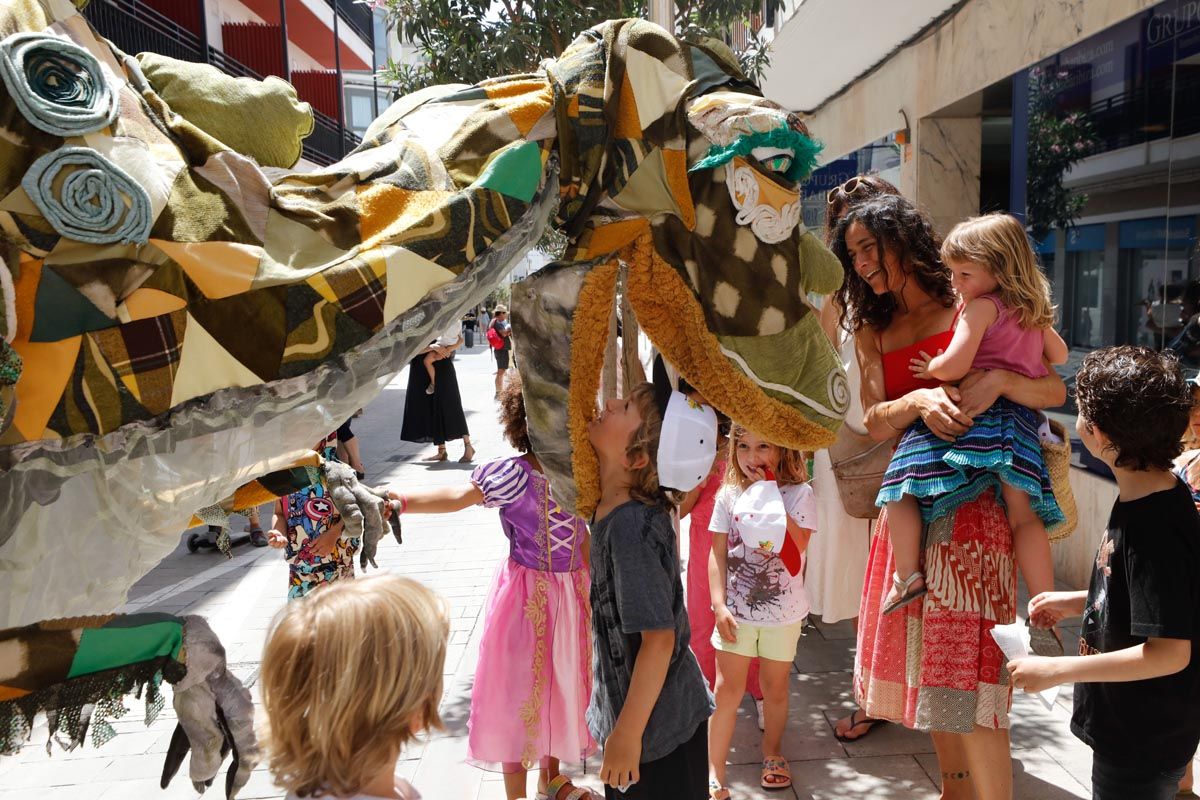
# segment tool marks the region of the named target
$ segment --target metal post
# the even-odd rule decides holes
[[[378,66],[375,33],[377,20],[373,11],[370,32],[370,42],[372,58],[371,64],[372,80],[372,111],[373,119],[378,118],[379,114],[377,72]]]
[[[340,60],[340,42],[338,2],[334,0],[333,5],[333,29],[337,100],[338,151],[340,157],[345,155],[345,123],[342,72]]]
[[[282,70],[282,76],[285,81],[290,81],[289,55],[288,46],[287,19],[286,0],[279,0],[280,29],[282,50],[281,56],[282,60],[281,66]]]
[[[648,16],[650,21],[659,25],[666,29],[670,33],[674,34],[674,19],[675,3],[671,0],[650,0],[648,11]]]
[[[202,51],[201,55],[204,63],[210,63],[211,60],[206,9],[206,0],[196,0],[196,4],[198,8],[200,29],[199,30],[200,45]]]

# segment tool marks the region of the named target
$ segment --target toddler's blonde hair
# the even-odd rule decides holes
[[[261,678],[262,701],[267,718],[264,736],[271,770],[278,784],[302,797],[351,796],[386,769],[399,748],[422,730],[441,726],[438,712],[449,625],[445,604],[439,595],[415,580],[390,574],[335,583],[289,604],[274,623],[264,650]]]
[[[992,213],[967,219],[954,227],[944,241],[941,250],[942,261],[948,266],[953,262],[968,262],[984,266],[997,281],[999,298],[1013,312],[1022,328],[1039,329],[1054,326],[1055,308],[1052,303],[1050,283],[1039,267],[1024,227],[1017,219],[1008,214]]]
[[[780,452],[780,459],[775,475],[777,484],[782,487],[806,482],[808,477],[805,461],[805,454],[801,451],[776,445]],[[744,489],[753,483],[753,479],[742,470],[737,458],[737,444],[746,435],[752,432],[744,426],[734,423],[729,437],[727,466],[723,483]]]

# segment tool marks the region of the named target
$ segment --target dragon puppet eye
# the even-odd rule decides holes
[[[781,175],[788,173],[795,159],[795,153],[791,150],[783,148],[765,147],[759,147],[752,150],[751,154],[763,167],[768,172]]]

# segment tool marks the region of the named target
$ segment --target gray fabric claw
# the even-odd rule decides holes
[[[233,752],[232,763],[226,775],[226,799],[232,800],[248,780],[262,756],[253,730],[254,712],[249,692],[228,669],[224,649],[204,618],[189,615],[185,621],[184,633],[187,673],[175,686],[173,704],[180,721],[172,738],[164,765],[161,786],[165,789],[178,770],[185,754],[191,752],[189,776],[196,791],[202,793],[211,785],[228,753]]]

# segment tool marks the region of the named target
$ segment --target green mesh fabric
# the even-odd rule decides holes
[[[729,145],[723,147],[715,145],[710,148],[708,155],[690,168],[689,172],[715,168],[729,162],[736,156],[748,157],[754,149],[761,147],[772,147],[792,150],[796,154],[791,166],[784,176],[788,181],[797,182],[809,176],[816,165],[817,158],[823,146],[817,141],[787,126],[781,126],[770,131],[743,135]]]

